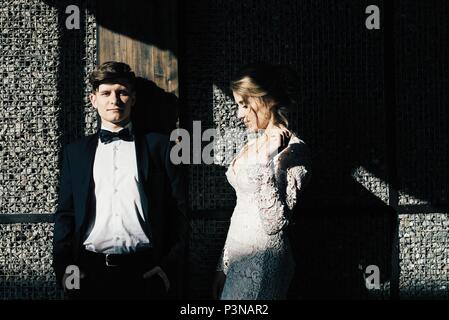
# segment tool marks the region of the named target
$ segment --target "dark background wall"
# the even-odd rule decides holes
[[[290,66],[299,74],[298,94],[300,103],[297,113],[293,115],[293,127],[311,148],[313,156],[313,178],[297,213],[296,236],[298,260],[298,277],[292,288],[292,297],[315,298],[387,298],[428,296],[447,298],[448,228],[447,204],[448,183],[447,106],[448,38],[446,17],[448,6],[445,1],[304,1],[198,1],[184,5],[181,18],[183,32],[180,61],[181,97],[186,124],[201,119],[203,128],[221,128],[230,132],[239,125],[234,117],[236,109],[227,85],[234,71],[246,63],[261,61]],[[211,258],[207,266],[199,262],[205,255],[219,257],[222,241],[202,241],[221,233],[234,204],[234,192],[224,179],[224,161],[217,159],[215,165],[193,165],[190,169],[191,206],[201,222],[198,234],[193,237],[194,257],[191,267],[193,275],[208,284],[216,260]],[[381,289],[368,291],[364,283],[364,270],[369,265],[378,265],[381,273]],[[381,11],[381,30],[367,30],[365,26],[365,7],[376,4]],[[208,290],[191,293],[206,297]]]

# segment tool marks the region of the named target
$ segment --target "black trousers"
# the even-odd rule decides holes
[[[164,283],[161,277],[156,274],[148,279],[143,279],[143,274],[152,269],[155,265],[150,249],[142,252],[122,255],[107,255],[83,250],[80,256],[79,266],[81,273],[85,274],[84,278],[80,279],[80,288],[66,291],[66,298],[72,300],[113,300],[117,299],[134,300],[144,300],[163,299],[167,297]]]

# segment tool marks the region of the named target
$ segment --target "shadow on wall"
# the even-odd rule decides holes
[[[178,48],[172,44],[177,43],[171,39],[176,34],[177,0],[155,0],[136,3],[132,3],[122,0],[111,0],[106,3],[97,0],[97,12],[95,13],[97,24],[102,26],[110,30],[163,50],[168,50],[178,57]],[[102,5],[108,6],[106,10],[102,9]]]
[[[85,16],[80,13],[80,29],[76,30],[68,30],[65,24],[67,16],[65,12],[67,6],[74,4],[79,6],[81,13],[88,5],[86,1],[48,0],[43,1],[57,10],[58,20],[58,29],[60,33],[60,37],[58,42],[59,54],[59,61],[57,71],[57,83],[58,99],[57,103],[60,107],[60,111],[58,115],[59,128],[63,131],[60,137],[62,145],[73,141],[85,135],[85,101],[86,93],[85,88],[86,62],[90,59],[86,57],[86,51],[87,44],[85,43],[86,31]],[[93,63],[93,61],[88,62]]]
[[[390,294],[390,288],[395,285],[392,276],[392,255],[397,225],[395,210],[379,202],[377,205],[362,207],[337,205],[325,207],[305,207],[302,203],[297,210],[297,218],[289,228],[289,236],[294,248],[297,272],[290,288],[290,299],[317,299],[321,298],[336,299],[355,299],[388,298]],[[368,289],[365,283],[365,278],[372,274],[366,268],[371,265],[378,266],[380,273],[380,289],[375,291]],[[367,191],[364,197],[373,197]]]
[[[133,124],[137,130],[145,133],[149,131],[163,133],[169,135],[176,127],[179,115],[178,102],[176,95],[167,92],[160,88],[153,82],[147,79],[141,77],[137,77],[136,82],[136,102],[132,114],[132,118]]]
[[[76,5],[80,10],[80,27],[83,28],[84,11],[87,10],[94,15],[97,23],[107,29],[118,33],[147,44],[158,47],[160,49],[172,51],[177,56],[177,47],[173,46],[173,42],[171,38],[175,33],[176,25],[166,22],[171,19],[175,22],[177,11],[177,0],[154,0],[145,2],[141,2],[137,4],[128,2],[124,0],[111,0],[106,2],[99,0],[76,0],[72,1],[62,0],[42,0],[47,4],[57,9],[60,15],[58,21],[65,30],[65,19],[70,15],[66,12],[66,8],[71,5]],[[75,33],[79,36],[78,30],[71,30]],[[72,47],[68,46],[66,48],[70,49]]]
[[[168,49],[176,55],[177,48],[169,45],[172,41],[168,37],[175,34],[171,28],[176,28],[165,22],[166,16],[156,14],[162,10],[168,14],[176,8],[167,1],[154,1],[141,3],[137,6],[131,6],[127,2],[119,0],[108,1],[107,17],[101,12],[101,3],[97,1],[92,2],[87,0],[69,1],[43,0],[49,5],[58,10],[58,27],[61,33],[61,37],[58,44],[60,53],[60,61],[57,72],[59,99],[58,104],[62,107],[59,116],[59,127],[63,128],[62,145],[70,142],[85,135],[85,92],[86,45],[85,41],[86,33],[84,12],[88,11],[95,15],[97,25],[101,25],[108,29],[122,34],[162,49]],[[167,93],[150,80],[138,77],[137,82],[137,100],[133,117],[138,129],[145,132],[154,131],[168,134],[175,128],[178,116],[177,99],[175,95]],[[65,9],[70,5],[77,5],[80,10],[80,30],[68,30],[64,24],[68,16]],[[125,6],[129,10],[122,10]],[[113,13],[117,16],[108,15]]]

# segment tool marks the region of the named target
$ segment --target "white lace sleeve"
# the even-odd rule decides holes
[[[254,171],[260,184],[259,192],[254,195],[255,202],[258,206],[263,226],[267,234],[272,235],[279,232],[288,225],[290,214],[297,201],[297,196],[308,180],[309,176],[309,170],[308,162],[304,160],[304,155],[300,153],[301,149],[291,145],[283,151],[281,156],[267,165],[260,165],[259,169]]]

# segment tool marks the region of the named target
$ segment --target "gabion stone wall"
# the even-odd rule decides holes
[[[2,130],[0,157],[2,170],[0,177],[0,206],[3,214],[25,213],[52,213],[56,209],[59,157],[62,144],[71,138],[84,135],[84,128],[91,130],[97,123],[92,111],[86,111],[88,104],[85,98],[85,76],[95,61],[95,25],[91,14],[86,15],[84,30],[65,30],[65,7],[76,2],[62,1],[7,1],[0,10],[1,43],[0,70],[3,80],[0,96],[0,106],[2,114],[0,126]],[[84,4],[79,2],[79,7],[87,12]],[[80,84],[76,82],[82,76]]]
[[[94,67],[96,56],[96,28],[94,14],[94,1],[5,0],[0,9],[0,72],[2,79],[0,90],[0,168],[0,222],[6,221],[5,215],[23,214],[23,224],[0,224],[0,299],[41,298],[57,298],[61,295],[55,291],[54,277],[51,267],[51,253],[52,223],[25,223],[31,215],[52,214],[56,207],[62,144],[93,130],[96,126],[96,119],[92,110],[87,110],[86,89],[86,75]],[[81,26],[79,30],[68,30],[64,23],[68,15],[64,11],[68,5],[76,5],[80,8]],[[35,216],[32,221],[40,221]]]
[[[447,143],[449,139],[448,120],[449,82],[449,35],[447,17],[449,10],[447,1],[433,1],[429,2],[400,0],[396,4],[401,13],[396,19],[397,41],[397,67],[396,71],[397,101],[397,151],[399,184],[400,240],[400,295],[404,298],[449,298],[449,248],[448,244],[449,230],[449,148]]]
[[[3,80],[0,99],[2,135],[1,140],[1,190],[0,205],[2,214],[27,213],[48,213],[54,210],[56,202],[56,193],[59,145],[58,140],[58,104],[57,80],[58,70],[58,41],[59,35],[56,9],[40,1],[7,1],[0,10],[2,53],[0,57],[0,67]]]
[[[401,297],[405,299],[410,299],[418,297],[445,299],[449,299],[449,259],[448,255],[449,239],[449,214],[437,214],[427,213],[421,214],[401,215],[400,224],[401,268]]]
[[[53,225],[49,223],[38,223],[28,224],[24,223],[22,224],[15,224],[1,225],[0,230],[0,299],[49,299],[62,298],[62,293],[56,289],[53,271],[51,266],[52,260],[52,247]]]

